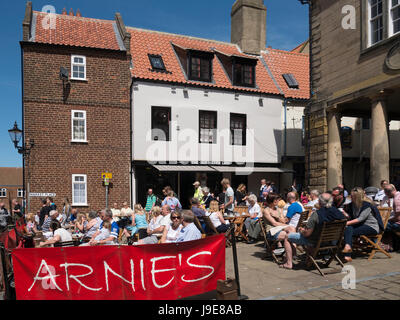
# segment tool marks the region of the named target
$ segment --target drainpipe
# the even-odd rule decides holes
[[[283,161],[285,161],[287,156],[287,100],[288,102],[287,98],[285,98],[283,103],[284,109],[284,150]]]

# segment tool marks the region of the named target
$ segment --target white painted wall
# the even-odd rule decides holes
[[[281,136],[283,127],[282,122],[282,98],[262,96],[263,100],[263,108],[259,105],[260,94],[246,94],[240,93],[237,101],[233,92],[207,89],[209,95],[205,97],[205,90],[200,88],[187,88],[188,94],[186,99],[183,92],[184,86],[175,86],[175,93],[170,89],[174,86],[170,84],[158,84],[142,82],[136,82],[132,90],[133,100],[133,160],[140,161],[150,161],[159,160],[150,151],[160,147],[164,152],[161,158],[165,161],[208,161],[221,162],[225,161],[237,163],[239,159],[248,163],[256,162],[261,163],[280,163],[280,156]],[[199,110],[218,111],[217,122],[218,130],[225,129],[229,134],[230,122],[230,113],[247,114],[247,123],[248,129],[253,130],[254,134],[247,134],[247,147],[230,146],[229,137],[218,139],[217,144],[213,145],[199,144]],[[172,141],[168,142],[157,142],[151,140],[151,106],[171,107],[173,123],[170,130]],[[189,134],[185,141],[178,141],[179,137],[186,136],[185,132]],[[187,157],[185,150],[192,153]]]
[[[305,148],[302,142],[303,119],[304,113],[304,106],[287,106],[286,109],[286,116],[287,138],[287,156],[296,157],[305,157]],[[283,112],[282,117],[282,123],[284,124],[285,120],[285,116]],[[282,148],[284,147],[284,143],[282,140]],[[282,153],[284,152],[283,148]]]

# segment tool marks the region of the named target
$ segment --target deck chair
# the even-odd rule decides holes
[[[340,251],[342,247],[342,243],[345,229],[346,228],[347,220],[342,220],[340,221],[326,222],[323,224],[321,232],[319,238],[315,247],[308,247],[306,251],[307,257],[314,265],[317,268],[321,275],[325,277],[325,275],[316,261],[322,258],[320,254],[321,252],[325,256],[330,255],[330,258],[323,265],[324,269],[325,268],[329,267],[330,263],[335,259],[343,268],[344,266],[342,262],[337,255]],[[325,252],[329,252],[328,254]]]
[[[369,253],[368,261],[372,260],[376,253],[380,252],[386,255],[387,257],[392,258],[392,256],[380,246],[381,241],[384,233],[384,231],[379,234],[374,236],[369,236],[361,235],[358,239],[362,241],[362,243],[358,242],[357,245],[363,251]],[[378,208],[381,215],[382,220],[385,230],[386,228],[391,214],[392,208]]]
[[[207,235],[203,228],[202,227],[200,222],[198,218],[197,217],[196,215],[194,218],[194,222],[196,226],[201,233],[202,235],[202,239],[204,239]]]
[[[261,233],[263,237],[267,255],[267,257],[272,257],[273,261],[278,264],[282,263],[284,261],[280,261],[278,257],[274,252],[274,251],[277,247],[278,241],[269,240],[267,236],[266,227],[265,221],[264,218],[261,218],[258,220],[260,225],[261,231]]]

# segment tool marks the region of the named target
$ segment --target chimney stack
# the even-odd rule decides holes
[[[267,11],[263,0],[236,0],[232,8],[231,15],[231,42],[239,45],[242,51],[246,53],[260,55],[261,51],[266,49],[266,15]]]

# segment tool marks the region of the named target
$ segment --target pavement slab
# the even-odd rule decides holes
[[[265,258],[265,250],[262,244],[250,245],[238,242],[237,247],[240,277],[241,293],[248,296],[250,300],[329,300],[400,300],[400,253],[392,253],[392,260],[379,253],[370,261],[366,257],[358,257],[354,258],[351,266],[354,267],[356,286],[354,290],[343,288],[342,282],[347,273],[342,273],[342,268],[337,262],[333,261],[330,267],[323,270],[326,276],[322,277],[317,270],[306,271],[300,263],[295,264],[294,270],[280,269],[277,264]],[[234,271],[232,249],[227,247],[226,258],[226,269],[227,277],[234,278]]]

